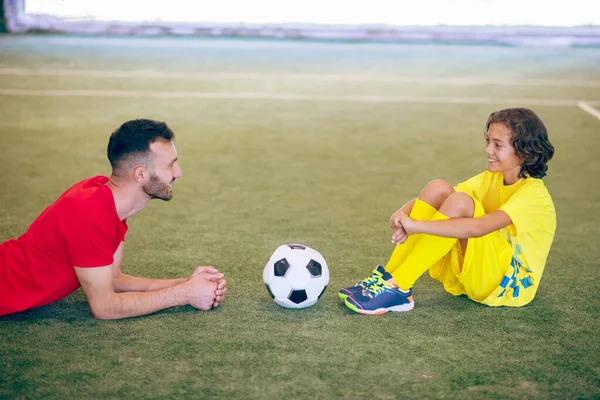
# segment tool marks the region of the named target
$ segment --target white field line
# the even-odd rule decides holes
[[[144,79],[185,79],[208,80],[218,79],[231,80],[280,80],[299,81],[303,80],[341,82],[385,82],[412,83],[444,85],[459,85],[463,86],[472,85],[525,86],[576,87],[600,87],[600,81],[591,81],[548,79],[534,79],[518,80],[477,77],[451,78],[415,76],[394,76],[343,74],[328,74],[258,73],[211,73],[175,72],[111,70],[85,70],[0,68],[0,75],[15,76],[42,76],[75,77],[110,78]]]
[[[274,100],[297,101],[338,102],[389,103],[430,103],[453,104],[508,104],[515,105],[572,106],[577,105],[578,100],[562,99],[515,99],[472,97],[391,96],[377,95],[338,95],[316,94],[282,93],[252,92],[179,92],[145,91],[93,90],[40,90],[18,89],[0,89],[0,95],[9,96],[38,96],[61,97],[108,97],[174,99],[221,99],[244,100]],[[587,104],[600,104],[600,101],[588,101]]]
[[[594,108],[589,104],[591,102],[577,101],[577,106],[588,113],[600,120],[600,111],[599,111]],[[593,102],[597,105],[598,102]]]

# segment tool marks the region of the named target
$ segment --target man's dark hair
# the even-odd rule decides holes
[[[547,163],[553,156],[554,152],[554,148],[549,141],[546,128],[540,119],[532,110],[524,108],[511,108],[495,112],[490,115],[486,124],[486,133],[492,123],[501,123],[511,130],[512,133],[511,144],[515,150],[516,155],[522,160],[522,166],[520,172],[519,177],[524,178],[528,175],[535,178],[543,178],[546,174],[548,168]]]
[[[143,160],[148,163],[150,154],[150,145],[158,140],[162,140],[167,142],[173,140],[174,134],[165,122],[146,119],[136,119],[124,123],[115,131],[111,134],[108,145],[107,155],[114,172],[122,167],[125,161],[136,159]]]

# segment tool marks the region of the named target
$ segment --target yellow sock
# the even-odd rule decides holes
[[[403,260],[412,248],[412,243],[414,240],[412,234],[404,244],[396,247],[390,259],[384,269],[392,274],[400,264],[399,261]],[[433,206],[417,198],[410,213],[410,217],[413,219],[422,221],[431,220],[437,211]]]
[[[410,213],[410,218],[417,220],[429,220],[433,218],[437,211],[434,207],[427,203],[417,198]]]
[[[385,268],[393,277],[400,289],[405,291],[411,288],[417,279],[435,263],[447,254],[451,249],[457,239],[424,234],[417,234],[409,236],[405,243],[396,247]],[[449,218],[436,210],[433,216],[428,220],[444,220]],[[427,211],[420,207],[418,213]],[[434,210],[436,209],[427,204],[427,203],[421,202]],[[411,219],[414,214],[411,211]]]

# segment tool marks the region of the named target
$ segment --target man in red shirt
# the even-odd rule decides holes
[[[113,170],[110,177],[98,176],[81,181],[70,188],[40,214],[25,233],[17,239],[11,239],[0,244],[0,316],[41,306],[63,299],[81,286],[87,297],[93,316],[100,319],[116,319],[149,314],[166,308],[188,304],[198,309],[208,310],[219,305],[227,290],[227,283],[220,272],[212,267],[197,267],[189,278],[163,280],[140,278],[120,273],[128,218],[144,208],[151,199],[171,200],[172,196],[172,182],[182,176],[177,153],[173,142],[174,134],[164,122],[140,119],[126,122],[110,136],[107,154]]]

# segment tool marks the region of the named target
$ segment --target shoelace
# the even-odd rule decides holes
[[[373,284],[377,282],[381,279],[382,275],[383,274],[376,270],[373,270],[373,271],[370,276],[369,276],[361,281],[357,286],[361,286],[366,289],[370,287]]]
[[[367,288],[362,293],[371,298],[377,297],[380,294],[387,288],[391,286],[387,281],[382,279],[380,275],[378,280],[372,284]]]

